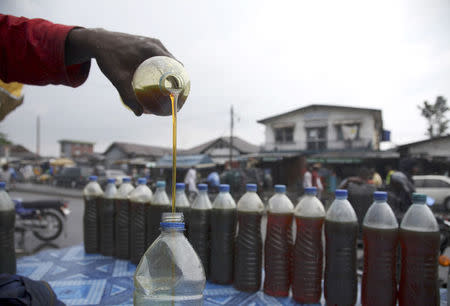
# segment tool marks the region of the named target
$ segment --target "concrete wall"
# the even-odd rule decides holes
[[[450,157],[450,137],[445,139],[434,140],[431,142],[429,142],[411,145],[409,149],[409,154],[414,156],[443,157]]]

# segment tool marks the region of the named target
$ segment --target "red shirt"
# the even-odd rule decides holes
[[[89,73],[90,65],[90,61],[80,64],[68,66],[65,65],[65,41],[68,34],[74,27],[52,23],[42,19],[30,19],[0,14],[0,79],[8,83],[14,81],[22,83],[35,85],[60,84],[75,87],[79,86],[86,80]]]

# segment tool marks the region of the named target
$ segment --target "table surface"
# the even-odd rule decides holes
[[[134,287],[133,278],[136,266],[128,261],[115,259],[97,254],[85,254],[83,245],[79,245],[67,248],[55,250],[45,250],[35,255],[21,258],[17,260],[17,274],[25,276],[35,280],[45,280],[49,282],[59,299],[69,305],[132,305],[132,299]],[[217,285],[207,282],[204,294],[204,305],[298,305],[290,298],[276,298],[266,295],[261,291],[251,294],[237,291],[231,286]],[[446,290],[441,289],[441,305],[447,305]],[[322,296],[322,304],[325,304]]]

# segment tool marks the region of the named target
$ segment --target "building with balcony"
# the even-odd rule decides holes
[[[268,152],[290,152],[313,153],[328,151],[376,151],[380,149],[380,143],[383,133],[383,126],[381,110],[375,109],[328,105],[314,104],[260,120],[257,122],[265,125],[265,142],[263,147],[263,151]]]

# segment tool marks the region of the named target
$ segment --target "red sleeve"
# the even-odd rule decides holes
[[[68,66],[65,65],[65,41],[68,34],[74,27],[52,23],[42,19],[31,19],[0,14],[0,78],[5,82],[11,82],[13,81],[35,85],[60,84],[75,87],[79,86],[86,80],[89,73],[90,65],[90,61],[80,64]]]

